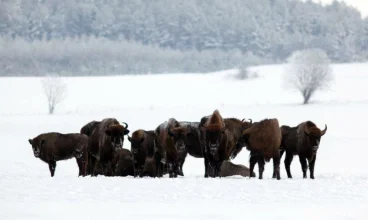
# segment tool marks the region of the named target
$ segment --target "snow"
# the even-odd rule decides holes
[[[298,93],[284,88],[282,81],[285,65],[276,65],[253,67],[260,77],[239,82],[231,77],[237,71],[231,70],[199,75],[190,74],[99,77],[73,77],[64,79],[67,85],[67,98],[55,109],[55,115],[48,115],[47,104],[39,78],[0,78],[0,117],[2,148],[0,156],[0,219],[102,219],[236,219],[240,218],[259,219],[365,219],[365,210],[368,204],[368,171],[366,167],[367,141],[366,129],[368,106],[367,86],[368,80],[368,63],[333,64],[334,81],[330,89],[316,94],[310,105],[304,106],[300,104],[302,100]],[[184,165],[184,177],[170,179],[166,176],[160,179],[124,177],[77,177],[78,171],[75,159],[58,162],[54,179],[50,177],[47,165],[34,157],[28,139],[44,132],[56,131],[64,133],[78,132],[82,126],[91,121],[115,116],[119,121],[128,123],[131,132],[140,128],[150,130],[172,117],[180,121],[199,121],[201,117],[211,113],[218,108],[223,117],[250,118],[254,121],[274,117],[278,118],[280,123],[293,126],[305,120],[312,120],[320,127],[329,126],[326,135],[322,138],[315,169],[315,180],[303,179],[298,157],[294,158],[291,168],[294,179],[287,179],[282,158],[280,181],[272,179],[272,162],[265,165],[264,180],[243,178],[238,176],[218,179],[203,178],[204,170],[203,160],[188,156]],[[248,152],[244,149],[233,162],[249,166]],[[126,138],[123,147],[131,149]],[[258,177],[258,166],[255,171]]]

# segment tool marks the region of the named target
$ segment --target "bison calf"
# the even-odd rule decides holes
[[[88,157],[87,150],[89,139],[87,135],[75,133],[63,134],[55,132],[41,134],[32,139],[28,140],[32,147],[33,151],[35,157],[47,163],[48,163],[50,172],[52,177],[54,176],[56,167],[56,162],[62,160],[66,160],[75,157],[79,168],[79,176],[86,176],[87,161]]]
[[[128,176],[132,176],[134,175],[133,154],[127,149],[122,148],[122,149],[117,150],[117,152],[115,152],[115,156],[113,162],[113,168],[114,176],[124,176],[122,177]]]

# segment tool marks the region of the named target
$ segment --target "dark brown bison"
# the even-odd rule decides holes
[[[176,177],[179,175],[184,175],[182,171],[182,166],[185,160],[187,153],[185,148],[184,139],[184,135],[186,132],[186,127],[182,125],[174,118],[170,118],[169,120],[161,124],[155,129],[156,137],[156,150],[158,153],[158,159],[162,158],[161,161],[163,161],[167,167],[169,174],[169,178]]]
[[[96,162],[93,168],[92,165],[91,161],[93,161],[92,155],[88,152],[88,156],[87,171],[86,170],[87,175],[92,175],[93,171],[95,172],[95,175],[101,175],[103,174],[102,171],[99,161],[96,161]],[[83,134],[88,135],[86,136],[90,137],[93,131],[101,122],[97,121],[92,121],[88,123],[81,128],[80,133]]]
[[[211,176],[212,177],[218,177],[221,169],[221,165],[224,160],[229,160],[232,155],[233,159],[240,152],[241,148],[236,148],[237,142],[240,138],[244,129],[249,127],[252,123],[252,121],[248,122],[234,118],[229,118],[223,119],[218,110],[215,110],[211,116],[206,116],[201,118],[199,125],[201,139],[202,145],[202,150],[204,155],[205,169],[205,177]]]
[[[45,162],[48,163],[50,172],[52,177],[54,176],[56,167],[56,162],[58,161],[70,159],[75,157],[79,168],[79,176],[86,176],[86,162],[88,157],[87,153],[88,141],[89,140],[88,136],[82,134],[74,133],[63,134],[55,132],[41,134],[32,139],[28,140],[32,147],[33,151],[35,157],[40,159]]]
[[[303,178],[308,178],[306,173],[308,168],[307,161],[308,160],[309,167],[310,173],[310,178],[314,180],[314,170],[317,153],[320,144],[321,138],[327,131],[327,125],[325,125],[325,129],[321,131],[312,121],[307,121],[302,123],[295,127],[281,126],[282,136],[282,140],[280,148],[281,150],[281,157],[284,152],[286,152],[285,160],[284,160],[286,172],[287,172],[288,178],[292,178],[290,170],[290,166],[294,155],[298,155],[301,165],[303,174]]]
[[[230,161],[228,161],[224,160],[221,166],[220,173],[220,177],[224,177],[238,175],[245,177],[249,177],[250,176],[250,172],[249,168],[243,165],[234,164]],[[255,175],[254,171],[252,176],[256,176]]]
[[[103,175],[109,176],[112,175],[108,168],[112,166],[111,164],[117,150],[123,148],[124,138],[129,132],[128,128],[128,124],[124,122],[125,126],[120,125],[116,119],[112,118],[107,118],[98,123],[94,126],[90,136],[89,151],[92,157],[90,157],[91,161],[90,161],[92,169],[96,167],[96,162],[98,161],[102,170]],[[95,170],[92,171],[92,176],[96,176]]]
[[[238,149],[245,145],[250,152],[250,172],[253,173],[254,167],[256,163],[258,163],[259,169],[259,179],[263,179],[263,175],[265,162],[269,162],[271,158],[273,159],[274,171],[274,175],[279,181],[280,177],[280,152],[279,150],[282,136],[281,135],[281,130],[277,119],[265,119],[261,121],[253,123],[252,126],[244,130],[242,136],[238,142],[237,147]]]
[[[134,177],[141,176],[142,176],[142,173],[147,156],[148,157],[153,157],[155,153],[155,143],[156,135],[154,131],[152,130],[148,131],[140,129],[137,130],[133,132],[131,137],[128,136],[128,140],[130,141],[131,145],[131,150],[134,160]],[[159,164],[156,165],[159,166]]]
[[[124,176],[122,177],[129,176],[134,176],[134,167],[133,154],[127,149],[121,148],[121,149],[116,150],[114,159],[112,163],[113,176]]]

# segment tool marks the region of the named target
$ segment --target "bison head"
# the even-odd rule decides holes
[[[304,126],[304,132],[307,137],[309,144],[312,148],[313,153],[316,153],[319,147],[320,141],[322,136],[326,133],[327,129],[327,125],[326,124],[324,130],[320,130],[315,124],[311,122],[307,122]]]
[[[227,128],[225,123],[223,119],[218,110],[215,110],[211,116],[207,119],[203,126],[203,132],[211,154],[214,154],[217,150],[220,144],[220,142],[224,133]]]
[[[110,137],[112,144],[115,150],[121,149],[123,146],[124,139],[124,135],[127,135],[129,132],[127,123],[123,122],[124,125],[125,123],[125,127],[121,125],[117,124],[112,125],[105,130],[106,135]]]
[[[131,150],[133,154],[133,155],[137,155],[139,153],[141,144],[142,144],[145,138],[144,136],[144,132],[142,130],[138,130],[134,132],[133,133],[131,138],[128,134],[128,140],[131,144]]]
[[[183,126],[182,126],[171,128],[171,126],[168,126],[167,131],[169,135],[169,136],[173,138],[175,144],[175,148],[178,153],[183,153],[186,151],[185,144],[186,137],[187,133],[187,128]]]
[[[30,139],[28,140],[32,147],[33,152],[35,157],[38,158],[40,157],[41,150],[45,142],[45,140],[38,140],[37,138],[35,139]]]

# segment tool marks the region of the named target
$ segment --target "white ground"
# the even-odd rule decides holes
[[[367,132],[368,92],[368,64],[345,64],[332,67],[336,78],[330,90],[316,95],[311,105],[302,106],[299,94],[283,88],[282,79],[284,66],[266,66],[254,68],[261,77],[247,81],[235,81],[228,76],[235,71],[227,71],[203,75],[176,75],[67,78],[68,98],[56,109],[56,114],[52,116],[47,115],[47,108],[39,78],[0,78],[0,117],[1,139],[0,170],[0,219],[187,219],[261,219],[266,218],[279,219],[365,219],[368,205]],[[34,157],[28,139],[44,132],[56,131],[65,133],[78,132],[83,125],[92,120],[100,120],[107,117],[115,117],[128,123],[131,131],[139,128],[154,129],[157,125],[171,117],[181,120],[198,121],[201,117],[212,113],[217,108],[224,117],[252,118],[254,121],[277,116],[281,124],[295,125],[305,120],[313,120],[320,128],[328,124],[328,130],[322,140],[316,164],[315,180],[303,179],[298,158],[294,158],[292,165],[293,180],[287,179],[282,158],[281,172],[282,180],[271,180],[272,163],[266,164],[265,180],[238,177],[215,179],[203,179],[204,168],[203,160],[188,157],[184,167],[185,176],[177,179],[122,178],[112,177],[77,177],[77,166],[75,160],[58,162],[55,178],[50,177],[47,165]],[[248,165],[248,152],[244,149],[233,162]],[[130,149],[127,139],[124,147]]]

